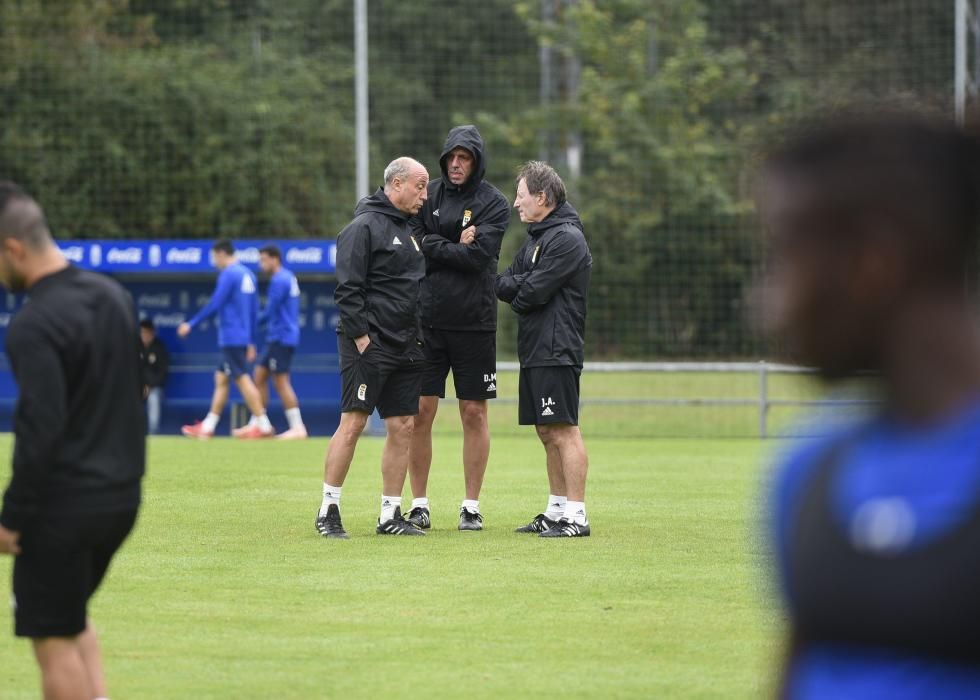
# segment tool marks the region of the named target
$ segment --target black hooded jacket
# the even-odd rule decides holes
[[[429,183],[427,201],[411,222],[426,259],[426,275],[421,287],[421,321],[424,326],[452,330],[479,331],[495,331],[497,305],[494,292],[494,284],[502,239],[510,219],[510,206],[503,194],[484,179],[486,164],[483,139],[474,125],[454,127],[449,133],[440,160],[442,178]],[[458,146],[467,149],[474,157],[473,171],[466,183],[458,187],[448,179],[447,161],[449,153]],[[472,225],[476,226],[476,240],[469,245],[459,243],[461,232]]]
[[[418,294],[420,281],[424,275],[424,257],[408,225],[409,216],[396,208],[381,189],[357,203],[354,220],[337,235],[336,268],[337,283],[334,296],[340,315],[337,331],[353,339],[368,334],[372,340],[393,349],[402,349],[418,339]]]
[[[577,212],[566,202],[554,210],[543,221],[528,225],[528,238],[516,255],[512,264],[496,281],[496,295],[519,314],[518,333],[518,356],[522,367],[560,366],[583,367],[584,358],[586,303],[592,263],[592,259]]]

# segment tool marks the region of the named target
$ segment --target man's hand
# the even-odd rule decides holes
[[[186,322],[182,322],[177,329],[177,333],[179,337],[183,338],[190,334],[191,330],[191,326]]]
[[[0,554],[8,554],[17,555],[21,553],[19,543],[20,533],[15,531],[9,530],[0,525]]]
[[[476,238],[476,226],[470,226],[462,231],[460,238],[460,243],[467,245],[470,245],[474,243]]]
[[[371,342],[370,336],[366,334],[354,339],[355,345],[359,353],[362,354],[364,353]]]
[[[250,363],[254,362],[257,355],[256,346],[249,344],[246,349],[246,361]]]

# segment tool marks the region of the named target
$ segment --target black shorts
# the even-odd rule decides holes
[[[445,397],[446,379],[451,367],[455,386],[456,398],[464,400],[496,399],[496,333],[492,331],[454,331],[438,329],[425,329],[424,341],[425,365],[422,383],[422,396]]]
[[[542,425],[560,423],[578,425],[581,368],[569,366],[546,366],[519,369],[519,425]]]
[[[249,373],[246,357],[247,348],[243,346],[227,346],[221,348],[222,352],[222,360],[219,364],[218,371],[222,372],[235,380],[244,375]]]
[[[132,529],[136,518],[136,510],[103,513],[50,515],[40,516],[20,535],[21,554],[14,557],[13,582],[15,634],[20,637],[39,638],[76,636],[86,628],[87,603],[104,578],[112,558]]]
[[[421,388],[422,366],[422,354],[420,349],[413,345],[402,351],[393,351],[383,347],[376,341],[372,341],[363,354],[359,353],[353,340],[343,335],[338,335],[338,346],[340,361],[342,393],[341,412],[347,412],[355,410],[371,414],[376,408],[382,418],[417,415]]]
[[[289,373],[291,366],[291,362],[295,349],[293,346],[284,345],[277,342],[271,342],[265,349],[261,358],[258,364],[263,367],[267,368],[272,374],[285,374]]]

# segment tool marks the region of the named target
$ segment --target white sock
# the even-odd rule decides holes
[[[288,409],[285,410],[285,415],[290,429],[298,429],[304,427],[299,407]]]
[[[320,517],[324,516],[329,506],[333,504],[339,507],[342,488],[333,486],[323,482],[323,497],[319,512]]]
[[[396,507],[400,507],[402,499],[401,497],[389,496],[382,495],[381,500],[381,510],[379,520],[380,523],[384,523],[393,518],[395,509]]]
[[[258,418],[253,414],[250,419],[247,425],[247,427],[258,426]]]
[[[261,414],[263,415],[257,417],[253,416],[256,420],[256,425],[264,432],[271,432],[273,428],[266,414]]]
[[[209,412],[202,422],[202,429],[206,432],[214,432],[215,429],[220,419],[220,415]]]
[[[467,510],[472,513],[479,513],[479,501],[477,500],[464,499],[462,502],[461,508]]]
[[[584,502],[575,502],[570,500],[566,502],[563,518],[569,521],[584,525],[588,523]]]
[[[429,500],[426,496],[421,498],[414,498],[412,501],[412,510],[419,507],[429,509]]]
[[[549,495],[548,504],[544,514],[547,517],[552,520],[558,520],[563,516],[567,500],[566,496],[559,496],[553,494]]]

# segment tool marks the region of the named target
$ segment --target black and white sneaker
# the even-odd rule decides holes
[[[541,533],[547,531],[552,528],[557,524],[557,520],[552,520],[542,513],[535,516],[531,522],[524,526],[517,528],[514,532],[521,533]]]
[[[587,524],[581,524],[562,518],[550,529],[540,533],[538,537],[586,537],[590,536],[590,526]]]
[[[318,515],[315,521],[315,526],[317,531],[322,537],[340,539],[349,539],[348,533],[344,530],[341,519],[339,508],[337,504],[331,504],[323,516]]]
[[[413,524],[404,519],[401,514],[400,507],[396,506],[393,517],[382,524],[380,521],[376,529],[377,534],[391,535],[424,536],[424,532]]]
[[[420,506],[411,509],[404,519],[419,529],[429,529],[431,525],[429,508]]]
[[[478,512],[473,512],[465,508],[461,508],[458,529],[462,531],[478,531],[483,529],[483,520],[482,515]]]

